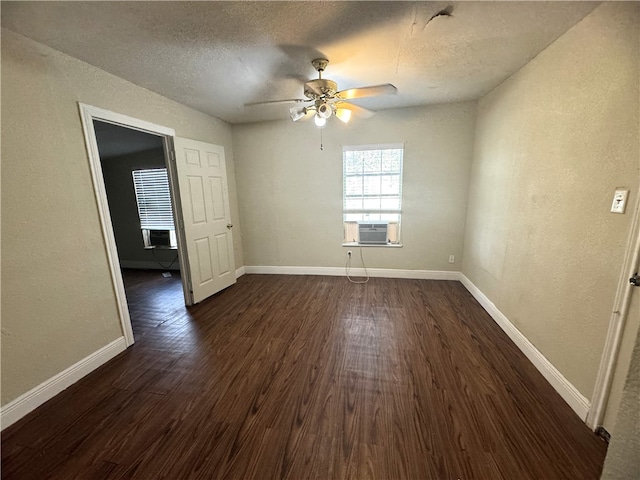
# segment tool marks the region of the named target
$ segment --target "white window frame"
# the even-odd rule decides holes
[[[344,230],[342,246],[349,246],[356,245],[365,246],[400,247],[402,246],[400,235],[401,230],[402,206],[402,191],[404,160],[404,151],[405,145],[402,143],[395,143],[391,144],[361,145],[355,145],[343,146],[343,226]],[[368,151],[370,150],[402,150],[402,155],[399,172],[390,172],[394,175],[397,175],[399,179],[399,190],[397,194],[399,197],[399,203],[398,208],[382,209],[384,208],[362,208],[358,209],[350,208],[346,208],[347,200],[347,177],[358,176],[353,174],[348,175],[346,169],[346,152],[353,151]],[[370,245],[364,244],[360,244],[357,236],[358,228],[357,220],[347,220],[347,216],[351,214],[371,215],[375,216],[388,214],[397,216],[397,221],[389,220],[388,231],[389,242],[385,244]],[[389,172],[384,172],[381,167],[380,172],[367,175],[368,176],[381,176],[389,175]],[[365,177],[364,173],[360,176]]]

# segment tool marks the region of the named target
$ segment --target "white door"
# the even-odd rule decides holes
[[[193,303],[197,303],[236,282],[232,232],[224,151],[223,147],[198,141],[175,137],[176,166],[183,220],[185,241],[190,273],[190,288],[192,292]]]

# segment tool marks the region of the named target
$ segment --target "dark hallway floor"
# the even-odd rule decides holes
[[[132,325],[136,341],[151,330],[178,315],[186,313],[180,273],[179,271],[171,271],[171,277],[163,277],[161,270],[147,270],[123,269],[122,272]]]

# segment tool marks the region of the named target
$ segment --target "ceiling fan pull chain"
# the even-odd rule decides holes
[[[322,135],[323,130],[324,129],[320,128],[320,150],[323,151],[323,133]]]

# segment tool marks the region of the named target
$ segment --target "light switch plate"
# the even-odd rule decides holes
[[[616,189],[611,209],[611,213],[616,213],[623,214],[625,211],[629,190],[623,189]]]

